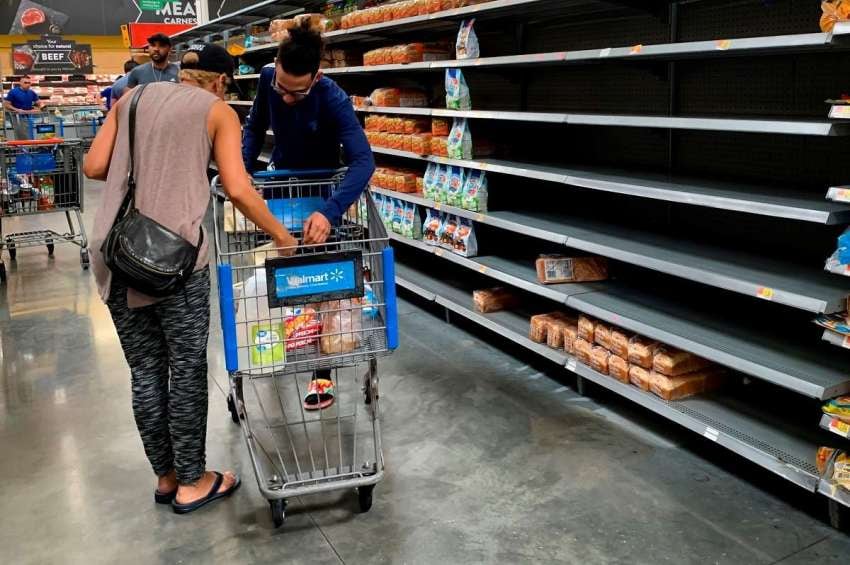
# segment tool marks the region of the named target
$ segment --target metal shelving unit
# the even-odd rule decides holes
[[[832,331],[828,329],[825,329],[822,335],[822,340],[830,344],[847,349],[850,349],[850,336],[844,336],[836,332]]]
[[[265,0],[221,17],[213,19],[206,23],[171,35],[171,39],[175,44],[190,43],[195,40],[201,40],[205,41],[213,35],[226,35],[230,31],[264,23],[275,17],[288,17],[303,12],[304,8],[298,5],[297,0]]]
[[[772,188],[755,185],[672,177],[668,175],[588,168],[568,168],[495,159],[458,160],[435,156],[424,156],[409,152],[373,146],[374,153],[457,166],[601,191],[692,205],[823,224],[837,224],[850,222],[850,208],[806,193],[792,194],[784,192],[780,195]]]

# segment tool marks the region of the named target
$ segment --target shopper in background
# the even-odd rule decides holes
[[[128,114],[135,90],[127,90],[109,114],[83,163],[86,176],[106,181],[103,201],[96,215],[92,245],[92,266],[100,293],[110,310],[131,374],[133,411],[145,451],[158,479],[155,501],[172,504],[175,513],[186,513],[232,493],[241,484],[236,474],[205,471],[205,448],[207,417],[207,344],[210,316],[210,278],[208,266],[208,237],[204,237],[195,271],[182,291],[163,299],[150,298],[113,280],[100,251],[126,193],[129,164]],[[144,87],[136,114],[135,147],[136,208],[196,246],[210,198],[207,169],[211,156],[216,159],[224,190],[237,209],[272,237],[276,246],[294,251],[297,242],[273,216],[253,187],[240,158],[240,122],[235,112],[222,100],[233,71],[233,60],[222,47],[211,44],[194,46],[183,55],[181,84],[151,84]]]
[[[305,20],[301,27],[289,30],[288,37],[280,43],[275,63],[261,69],[257,94],[244,128],[242,153],[246,168],[255,171],[257,159],[263,147],[269,125],[275,134],[272,161],[276,169],[337,168],[341,165],[339,148],[341,144],[348,170],[339,188],[326,201],[322,209],[309,216],[304,225],[304,244],[323,243],[330,233],[332,227],[364,190],[375,169],[372,152],[346,92],[319,70],[323,44],[320,32],[309,27],[309,20]]]
[[[120,98],[127,86],[128,74],[140,64],[131,59],[124,62],[124,75],[120,77],[114,82],[112,86],[104,90],[100,95],[107,98],[107,110],[110,110],[113,104]],[[104,93],[109,91],[108,95]]]
[[[9,92],[4,101],[4,108],[9,111],[9,115],[15,134],[15,138],[21,140],[30,138],[30,132],[28,115],[38,113],[41,109],[43,105],[39,98],[38,94],[32,90],[32,80],[30,76],[24,76]]]
[[[148,52],[151,62],[135,67],[127,76],[127,88],[132,88],[138,85],[156,82],[177,82],[179,69],[177,65],[169,62],[172,45],[171,40],[168,36],[162,33],[157,33],[148,38]]]

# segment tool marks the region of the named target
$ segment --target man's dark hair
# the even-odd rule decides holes
[[[309,19],[305,19],[300,25],[288,31],[288,37],[281,41],[277,54],[277,62],[287,74],[295,76],[302,76],[307,74],[314,75],[318,72],[323,50],[323,40],[319,31],[310,27]]]
[[[123,66],[124,72],[125,74],[131,72],[136,66],[140,65],[135,61],[131,59],[125,62]]]
[[[147,41],[149,45],[159,44],[171,47],[172,43],[169,36],[163,33],[157,33],[147,38]]]

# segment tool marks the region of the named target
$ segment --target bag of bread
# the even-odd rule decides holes
[[[450,133],[451,129],[451,122],[448,118],[434,117],[431,123],[431,131],[432,135],[437,136],[448,137]]]
[[[716,389],[722,384],[725,371],[717,366],[676,376],[667,376],[654,371],[650,372],[650,390],[659,397],[669,401],[681,399],[686,397]]]
[[[592,347],[591,343],[581,338],[577,338],[574,343],[574,353],[577,360],[588,366],[591,364],[591,357]]]
[[[422,177],[417,177],[416,180],[416,194],[417,194],[421,195],[423,193],[424,189],[424,178]]]
[[[465,257],[473,257],[477,255],[477,241],[472,221],[466,218],[461,218],[455,217],[457,224],[457,228],[454,233],[453,242],[453,251],[458,254]]]
[[[652,369],[663,375],[670,376],[676,376],[706,368],[713,363],[705,359],[688,352],[665,345],[654,354]]]
[[[465,180],[460,206],[469,211],[485,213],[487,211],[488,195],[487,178],[485,172],[480,170],[470,170]]]
[[[476,310],[481,313],[490,313],[513,308],[517,306],[519,302],[517,296],[507,289],[503,287],[494,287],[494,288],[475,290],[473,292],[473,301]]]
[[[465,179],[465,168],[454,166],[449,166],[448,185],[445,203],[451,206],[460,207],[462,202],[462,196]]]
[[[623,330],[618,328],[612,328],[610,336],[610,351],[614,354],[624,359],[624,360],[628,358],[628,349],[630,341],[634,334],[627,333]]]
[[[457,118],[455,120],[447,142],[447,150],[449,158],[458,159],[472,159],[472,138],[467,118]]]
[[[611,355],[609,351],[603,347],[597,345],[592,348],[591,353],[591,361],[590,366],[598,372],[607,375],[608,373],[608,366],[609,358]]]
[[[456,42],[456,59],[469,59],[478,58],[480,55],[478,39],[474,29],[475,18],[462,21]]]
[[[567,327],[577,324],[575,319],[561,312],[553,312],[547,322],[547,346],[557,349],[562,349],[564,346],[564,332]]]
[[[418,155],[427,155],[431,153],[431,144],[432,134],[428,133],[419,133],[412,136],[411,146],[410,150]]]
[[[563,345],[565,353],[572,355],[574,354],[574,344],[578,337],[577,320],[574,322],[563,327]]]
[[[599,323],[594,327],[594,343],[610,351],[611,341],[611,328],[605,324]]]
[[[850,20],[850,0],[826,0],[821,3],[822,15],[819,22],[821,30],[826,33],[832,32],[836,23]]]
[[[447,150],[447,137],[442,137],[432,136],[431,141],[431,154],[438,156],[446,157],[448,155]]]
[[[461,70],[457,68],[451,68],[446,70],[445,82],[446,92],[446,108],[456,110],[471,110],[471,101],[469,89]]]
[[[536,260],[536,268],[539,282],[543,284],[555,284],[577,282],[589,282],[605,280],[608,276],[606,259],[598,257],[570,257],[552,254],[543,254]]]
[[[422,227],[423,239],[427,244],[436,246],[438,243],[438,236],[441,226],[441,217],[439,212],[429,208],[426,212],[426,218]]]
[[[579,318],[577,326],[579,338],[583,339],[589,343],[594,342],[594,335],[597,322],[587,316],[581,315]]]
[[[629,342],[628,355],[628,360],[630,364],[638,366],[645,369],[651,369],[653,365],[653,359],[656,352],[661,346],[658,342],[649,340],[640,336],[635,335]]]
[[[621,382],[628,384],[629,382],[629,363],[622,357],[612,354],[608,359],[608,374]]]
[[[552,313],[548,313],[544,314],[539,314],[531,316],[530,321],[530,325],[529,338],[536,343],[543,343],[547,341],[548,322],[551,317]]]
[[[320,338],[320,349],[322,354],[334,354],[349,353],[360,346],[360,335],[362,331],[362,319],[361,308],[355,304],[353,300],[347,299],[343,300],[325,302],[320,305],[322,328],[322,334]]]
[[[631,365],[629,369],[629,379],[630,383],[648,392],[650,388],[650,371],[642,367],[635,365]]]

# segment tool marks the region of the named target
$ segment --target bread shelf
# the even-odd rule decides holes
[[[632,173],[608,169],[578,168],[567,168],[494,159],[458,160],[435,156],[423,156],[415,153],[379,147],[372,147],[374,153],[457,166],[613,193],[781,218],[798,220],[822,224],[836,224],[850,222],[850,207],[802,193],[779,195],[770,187],[671,177],[662,174]]]
[[[707,438],[811,492],[817,490],[819,479],[813,463],[817,442],[813,436],[786,424],[776,415],[762,412],[733,398],[718,394],[700,396],[673,402],[666,401],[632,386],[621,383],[578,362],[573,357],[527,339],[528,319],[511,312],[485,314],[475,313],[469,292],[441,281],[419,269],[415,269],[399,262],[397,266],[397,283],[403,288],[409,288],[410,281],[416,281],[415,293],[444,307],[508,339],[559,363],[559,357],[563,357],[565,367],[576,374],[692,431]]]
[[[796,266],[760,256],[623,227],[613,223],[585,219],[566,215],[503,211],[498,211],[482,214],[439,204],[415,195],[395,192],[377,188],[375,192],[431,208],[437,209],[502,229],[562,244],[574,249],[607,257],[701,283],[761,299],[768,296],[775,302],[816,313],[830,313],[844,310],[847,297],[850,293],[850,282],[817,269],[806,271]]]
[[[694,308],[676,301],[637,291],[613,281],[592,284],[556,285],[557,289],[537,283],[535,271],[531,265],[498,257],[463,258],[447,250],[427,245],[423,242],[391,234],[391,240],[437,255],[446,260],[540,296],[554,300],[580,312],[701,356],[739,371],[794,391],[800,394],[822,400],[850,392],[850,375],[840,369],[848,360],[837,350],[801,346],[797,341],[767,330],[760,325],[728,317],[725,313]]]
[[[265,0],[226,15],[213,19],[206,23],[175,33],[170,36],[174,43],[181,43],[204,38],[210,35],[218,34],[241,27],[263,23],[276,16],[287,17],[303,12],[304,8],[292,6],[295,2],[291,0]]]

